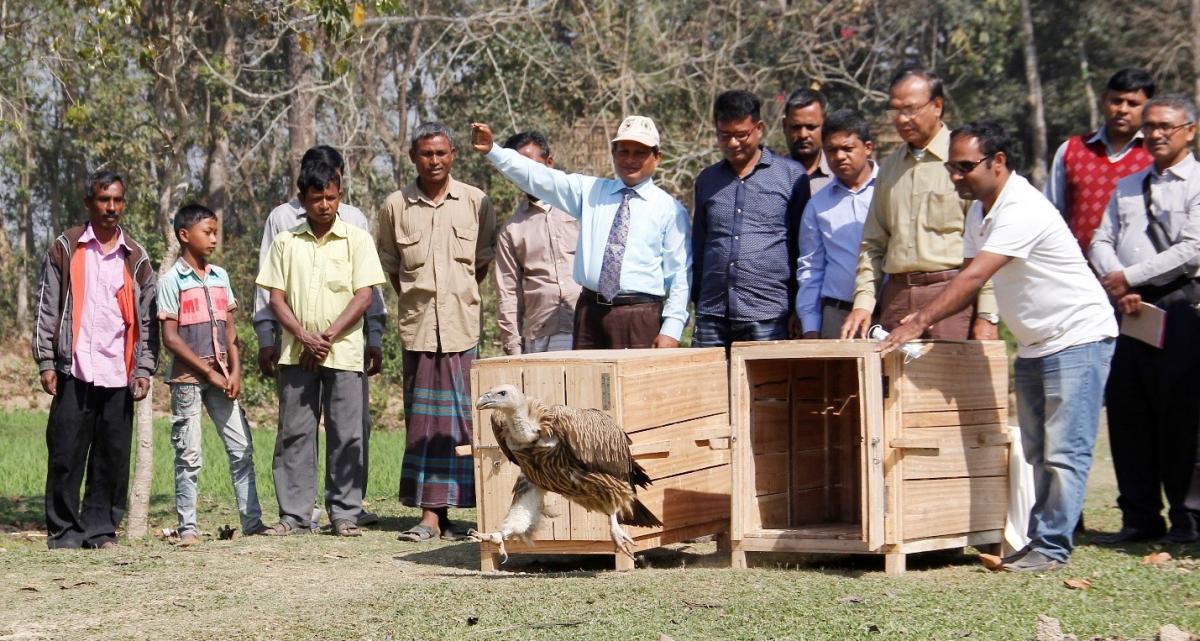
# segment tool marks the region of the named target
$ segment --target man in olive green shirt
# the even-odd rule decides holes
[[[888,115],[906,144],[889,155],[880,165],[874,196],[865,222],[856,277],[853,308],[841,329],[843,339],[867,335],[880,286],[880,323],[888,330],[898,325],[905,316],[924,307],[942,291],[962,266],[965,217],[970,201],[960,200],[943,164],[948,159],[950,132],[942,121],[944,102],[941,79],[934,73],[918,66],[903,67],[892,79]],[[974,305],[931,326],[925,335],[926,339],[997,339],[998,314],[990,280],[983,288]]]
[[[485,192],[451,178],[455,151],[451,129],[437,123],[425,123],[414,131],[409,155],[417,170],[416,180],[388,197],[379,218],[377,245],[383,267],[398,295],[397,315],[403,349],[403,378],[406,442],[401,471],[400,498],[403,505],[422,508],[422,521],[398,536],[402,540],[456,539],[466,535],[450,522],[447,508],[475,506],[473,458],[456,454],[455,447],[471,443],[473,400],[471,396],[469,370],[477,354],[480,334],[480,295],[478,283],[484,278],[495,255],[495,213]]]
[[[336,168],[324,162],[304,164],[297,182],[306,221],[277,235],[255,284],[269,291],[271,310],[283,330],[278,377],[279,413],[273,471],[281,521],[264,532],[270,535],[306,534],[316,495],[316,461],[318,420],[324,415],[326,438],[325,504],[335,533],[341,536],[360,536],[357,521],[363,507],[363,388],[365,343],[362,317],[370,304],[373,287],[384,283],[384,273],[368,232],[345,223],[337,214],[342,184]]]

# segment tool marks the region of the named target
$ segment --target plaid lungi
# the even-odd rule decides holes
[[[477,347],[466,351],[453,353],[404,351],[403,356],[404,403],[407,436],[402,465],[399,497],[404,506],[427,508],[475,506],[474,470],[473,457],[456,455],[455,448],[472,442],[472,404],[469,370],[478,353]]]

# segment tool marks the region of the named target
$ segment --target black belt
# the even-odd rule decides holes
[[[633,293],[619,294],[611,300],[607,299],[599,293],[583,287],[581,294],[581,299],[585,302],[605,306],[622,306],[629,305],[661,302],[665,300],[665,296],[659,296],[637,293]]]
[[[833,307],[839,310],[846,311],[851,311],[853,308],[853,303],[830,297],[822,297],[822,305]]]

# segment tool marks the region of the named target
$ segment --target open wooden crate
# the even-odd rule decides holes
[[[479,394],[496,385],[506,383],[520,387],[525,395],[550,403],[601,409],[615,418],[631,436],[633,453],[653,481],[651,487],[638,493],[642,502],[664,523],[662,528],[627,527],[639,551],[706,535],[728,536],[731,480],[727,366],[723,349],[658,349],[557,352],[477,360],[472,367],[472,390]],[[614,554],[617,569],[632,569],[632,559],[615,552],[606,515],[591,513],[555,494],[546,495],[547,516],[531,538],[533,546],[514,538],[505,544],[510,553],[549,554]],[[509,508],[519,468],[506,459],[496,443],[490,424],[491,410],[475,411],[473,449],[476,471],[478,529],[485,532],[496,531]],[[498,549],[493,543],[481,543],[481,566],[485,571],[496,568]]]
[[[747,552],[836,553],[883,554],[888,574],[904,572],[906,554],[941,549],[997,544],[1001,542],[1008,505],[1007,360],[1002,341],[931,341],[928,354],[907,363],[899,352],[880,358],[874,341],[821,341],[735,343],[731,352],[732,407],[735,431],[732,536],[732,566],[745,568]]]

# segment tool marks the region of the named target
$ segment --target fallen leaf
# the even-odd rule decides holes
[[[1086,590],[1090,588],[1092,584],[1087,579],[1079,578],[1072,578],[1064,581],[1065,586],[1071,589],[1080,590]]]
[[[864,598],[860,596],[851,595],[851,596],[842,597],[839,601],[843,603],[864,603]]]
[[[1142,562],[1143,565],[1157,565],[1165,563],[1171,560],[1172,558],[1171,554],[1164,551],[1154,552],[1148,554],[1143,557]]]
[[[674,639],[666,634],[660,633],[658,636],[657,641],[674,641]]]
[[[980,554],[979,558],[985,568],[991,571],[999,571],[1003,565],[1003,561],[1000,556],[989,554]]]
[[[113,565],[118,566],[125,566],[133,564],[135,560],[129,559],[121,559],[113,562]]]
[[[866,631],[869,633],[878,633],[881,631],[879,625],[872,623],[866,625]]]
[[[335,554],[329,553],[331,554],[326,554],[322,555],[322,558],[333,559],[345,559],[349,558],[348,556],[339,554]]]
[[[72,589],[80,587],[89,586],[94,586],[98,584],[94,581],[82,581],[69,585],[64,585],[60,586],[60,589],[65,590]]]
[[[26,585],[28,586],[23,586],[18,589],[18,591],[37,592],[41,591],[36,586],[30,586]]]
[[[1039,614],[1035,627],[1035,633],[1034,637],[1035,641],[1065,641],[1068,637],[1062,633],[1060,622],[1055,618],[1043,614]]]
[[[714,609],[722,607],[720,604],[709,604],[705,603],[695,602],[684,600],[683,603],[686,608],[693,609]]]
[[[1172,624],[1168,624],[1159,628],[1157,637],[1158,641],[1193,641],[1200,638]]]

